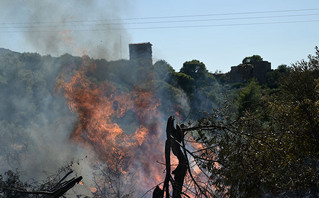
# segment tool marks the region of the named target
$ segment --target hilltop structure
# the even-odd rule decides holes
[[[232,66],[230,72],[223,74],[215,74],[216,79],[218,79],[228,83],[244,82],[248,82],[250,79],[254,78],[261,83],[266,83],[267,78],[267,74],[271,69],[271,63],[267,61],[261,61],[257,61],[251,62],[244,64],[240,64],[237,66]],[[152,44],[149,42],[145,42],[143,43],[135,43],[129,44],[129,57],[131,61],[140,66],[152,66]]]
[[[132,61],[138,63],[139,65],[143,65],[147,66],[148,65],[152,65],[152,45],[150,42],[147,42],[143,43],[137,43],[129,44],[129,53],[130,61]]]
[[[232,66],[230,72],[223,74],[215,74],[215,77],[220,80],[222,80],[228,83],[243,82],[248,82],[250,79],[255,78],[258,82],[262,83],[266,83],[267,77],[267,73],[271,71],[271,63],[267,61],[261,61],[257,62],[248,64],[240,64],[237,66]]]
[[[231,67],[231,71],[228,73],[228,77],[231,83],[232,82],[245,82],[253,78],[254,78],[260,82],[261,83],[266,83],[267,76],[266,76],[269,71],[271,71],[271,63],[267,61],[259,61],[261,62],[257,62],[250,64],[239,64],[241,65]]]

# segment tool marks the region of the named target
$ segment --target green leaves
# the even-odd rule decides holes
[[[212,114],[201,120],[198,125],[200,129],[200,123],[212,126],[205,133],[209,138],[199,138],[206,144],[208,149],[213,153],[215,160],[220,161],[221,166],[208,163],[202,166],[212,174],[211,178],[218,191],[227,196],[234,197],[261,197],[266,195],[273,196],[288,196],[292,197],[317,196],[319,185],[319,173],[318,169],[319,157],[319,90],[319,53],[317,47],[316,56],[309,56],[309,60],[297,62],[291,69],[281,68],[288,72],[283,75],[278,91],[274,92],[260,86],[253,80],[238,92],[236,105],[238,109],[237,115],[232,115],[231,111],[225,109],[217,110]],[[218,146],[219,150],[211,150],[210,145]]]
[[[239,94],[238,92],[237,100],[238,112],[239,116],[243,116],[245,112],[255,112],[257,111],[259,107],[257,106],[260,104],[261,96],[261,88],[259,84],[254,80],[252,80],[247,86],[240,90]]]
[[[205,64],[197,60],[193,60],[191,61],[186,61],[183,65],[183,66],[180,71],[181,72],[190,76],[195,79],[203,78],[208,72],[206,68]]]

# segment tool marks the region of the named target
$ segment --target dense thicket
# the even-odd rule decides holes
[[[65,100],[59,89],[61,77],[66,80],[73,74],[79,70],[85,70],[85,77],[95,85],[109,81],[118,92],[129,92],[135,89],[145,89],[152,90],[159,99],[160,103],[159,109],[164,117],[171,115],[179,115],[183,118],[191,117],[191,113],[201,109],[211,108],[216,100],[218,87],[213,76],[208,73],[204,64],[197,61],[192,61],[203,69],[190,75],[180,72],[176,72],[166,61],[159,61],[147,67],[142,67],[127,60],[109,61],[101,59],[95,60],[86,56],[76,57],[66,54],[59,57],[43,56],[36,53],[17,53],[9,50],[1,49],[0,54],[0,113],[0,175],[9,169],[27,170],[21,176],[29,178],[46,178],[44,171],[53,171],[67,163],[67,159],[74,160],[76,153],[68,152],[69,145],[65,144],[76,123],[76,116],[69,111]],[[206,99],[204,103],[199,102],[202,98]],[[43,170],[38,169],[43,166]]]
[[[318,195],[319,181],[319,134],[318,130],[319,124],[319,52],[316,48],[316,54],[291,66],[282,65],[267,74],[267,83],[262,85],[253,80],[248,83],[240,83],[230,84],[218,82],[212,73],[208,72],[205,64],[197,60],[186,61],[178,73],[168,63],[162,60],[149,67],[141,67],[127,60],[110,61],[102,60],[95,60],[88,57],[76,57],[66,54],[59,57],[44,56],[34,53],[16,53],[8,50],[0,49],[0,56],[0,162],[0,169],[1,173],[8,169],[23,168],[23,164],[28,157],[26,153],[30,151],[37,151],[34,134],[41,136],[42,131],[56,131],[56,123],[74,122],[72,115],[67,108],[63,96],[54,89],[59,86],[59,77],[61,73],[70,75],[78,69],[86,67],[86,76],[90,81],[98,84],[107,81],[111,82],[118,92],[126,92],[145,86],[152,89],[160,100],[159,110],[163,113],[164,118],[170,115],[178,115],[181,120],[199,120],[196,125],[203,130],[197,130],[193,132],[196,140],[202,142],[211,155],[210,160],[198,161],[199,165],[209,173],[219,195],[224,194],[233,197],[286,196],[295,196]],[[255,55],[251,57],[246,57],[242,62],[261,61],[261,56]],[[206,126],[214,126],[208,130]],[[202,153],[207,159],[207,153]],[[34,129],[39,132],[33,134]]]
[[[218,191],[231,197],[317,197],[319,193],[319,132],[318,128],[319,102],[318,88],[319,84],[319,51],[316,47],[316,54],[294,64],[290,67],[279,67],[275,74],[280,73],[280,78],[277,78],[277,88],[270,88],[266,86],[260,86],[256,81],[252,81],[244,87],[239,90],[235,105],[237,111],[232,111],[229,105],[198,121],[198,127],[203,130],[197,131],[198,140],[203,142],[207,149],[215,155],[210,155],[210,160],[203,160],[198,162],[211,174],[211,178]],[[205,130],[206,126],[210,126],[209,130]]]

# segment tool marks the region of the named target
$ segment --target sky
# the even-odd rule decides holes
[[[160,60],[165,60],[178,72],[185,61],[196,59],[204,63],[210,72],[220,71],[228,72],[231,66],[238,65],[245,57],[257,54],[267,61],[271,62],[274,70],[280,63],[289,65],[303,59],[315,52],[315,46],[319,46],[319,0],[258,0],[223,0],[164,0],[160,1],[150,0],[111,0],[97,0],[93,1],[81,0],[54,1],[44,0],[1,0],[0,5],[0,47],[20,52],[35,52],[45,55],[59,56],[65,53],[76,55],[86,54],[94,58],[104,58],[108,60],[128,59],[128,43],[151,42],[153,46],[153,62]]]

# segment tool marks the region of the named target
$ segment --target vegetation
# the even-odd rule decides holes
[[[0,173],[4,173],[7,169],[22,169],[29,168],[24,162],[31,157],[29,153],[40,150],[36,142],[38,137],[46,143],[47,131],[57,131],[54,123],[63,122],[64,127],[72,130],[72,123],[65,121],[74,119],[65,106],[64,98],[55,91],[55,87],[59,85],[58,77],[62,71],[70,71],[68,75],[81,65],[89,65],[85,76],[92,82],[97,84],[110,81],[120,93],[135,89],[137,85],[150,87],[161,100],[159,109],[165,118],[175,114],[182,120],[190,120],[183,128],[184,132],[190,135],[205,148],[192,156],[201,169],[206,172],[211,183],[217,190],[210,196],[251,197],[273,196],[278,197],[314,197],[319,196],[319,51],[316,47],[316,53],[307,60],[299,61],[291,66],[281,65],[267,74],[266,84],[261,84],[254,80],[229,84],[225,81],[221,84],[216,79],[216,75],[208,72],[205,64],[197,60],[186,61],[178,73],[164,60],[159,61],[149,68],[139,67],[126,60],[112,61],[90,59],[89,57],[79,58],[66,54],[56,58],[49,56],[41,56],[35,53],[16,53],[9,51],[0,54],[0,87],[1,91],[0,138]],[[31,189],[35,188],[21,181],[16,173],[9,171],[0,177],[2,187],[14,180],[16,185]],[[258,54],[243,59],[242,64],[252,64],[263,60]],[[0,195],[7,196],[9,192],[1,190]],[[143,84],[142,78],[151,84]],[[42,161],[48,164],[53,161]]]
[[[303,60],[294,64],[289,69],[289,75],[285,75],[280,82],[278,91],[273,92],[266,87],[262,88],[254,80],[239,91],[236,104],[238,110],[234,113],[229,106],[213,113],[200,120],[197,125],[199,141],[203,142],[207,150],[215,154],[204,160],[199,160],[199,164],[210,173],[217,191],[231,197],[259,197],[263,196],[288,197],[317,197],[319,192],[319,172],[318,168],[319,158],[318,104],[319,52],[316,47],[316,56],[310,56],[308,61]]]
[[[242,62],[244,64],[254,64],[254,63],[263,61],[263,58],[259,55],[252,55],[254,56],[246,57],[244,58]]]
[[[20,180],[20,176],[19,172],[14,172],[10,170],[5,172],[4,176],[0,178],[0,197],[3,198],[18,198],[16,197],[25,198],[51,197],[65,197],[64,194],[69,190],[77,183],[79,183],[82,179],[82,177],[75,177],[72,179],[65,181],[68,176],[74,172],[69,166],[65,166],[67,167],[60,168],[56,174],[48,177],[42,182],[23,182]],[[86,197],[88,196],[77,195],[77,197]]]

